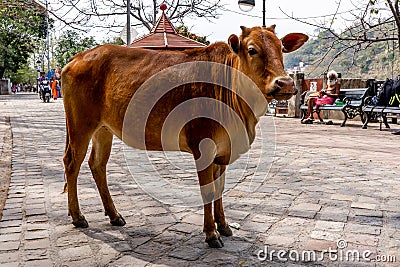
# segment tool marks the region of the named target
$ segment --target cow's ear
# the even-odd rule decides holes
[[[243,38],[248,36],[250,33],[251,31],[252,30],[244,26],[240,26],[240,27],[242,31],[242,36]]]
[[[233,34],[229,36],[228,42],[232,51],[237,54],[239,53],[240,45],[240,41],[237,35]]]
[[[274,24],[266,28],[268,31],[275,33],[275,31],[276,25]]]
[[[307,35],[300,33],[290,33],[281,39],[282,44],[283,46],[283,50],[281,50],[285,53],[289,53],[294,51],[301,47],[309,38]]]

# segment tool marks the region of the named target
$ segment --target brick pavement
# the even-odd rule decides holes
[[[48,104],[41,103],[36,95],[0,96],[0,116],[10,116],[13,134],[12,171],[9,193],[0,226],[0,266],[293,266],[381,266],[375,262],[348,262],[343,255],[350,249],[362,252],[371,251],[371,258],[377,255],[393,255],[400,263],[400,185],[398,155],[400,146],[399,137],[378,130],[378,126],[373,124],[366,130],[362,130],[360,122],[349,123],[348,127],[341,128],[337,125],[301,125],[298,119],[276,119],[276,150],[272,165],[267,175],[255,192],[247,192],[256,166],[268,165],[269,158],[258,160],[261,138],[257,138],[249,157],[250,161],[241,172],[241,162],[231,169],[227,176],[227,182],[238,173],[242,172],[240,183],[234,183],[224,199],[226,214],[229,222],[238,222],[241,226],[239,230],[233,229],[234,237],[224,238],[225,247],[221,249],[207,248],[202,231],[202,209],[167,205],[152,198],[137,185],[130,174],[130,169],[134,176],[146,175],[147,154],[143,151],[138,151],[134,154],[135,164],[125,159],[123,143],[115,139],[108,170],[110,190],[119,211],[128,223],[123,227],[111,226],[104,214],[99,196],[86,161],[82,166],[79,181],[79,193],[81,207],[89,223],[89,229],[77,229],[73,227],[67,214],[67,196],[61,193],[64,184],[62,158],[65,134],[62,100]],[[280,261],[276,251],[272,261],[257,259],[260,249],[291,251],[283,257],[296,258],[296,250],[300,253],[312,251],[319,257],[324,249],[337,249],[338,239],[346,240],[346,248],[332,255],[332,261],[326,253],[323,261]],[[166,164],[168,160],[172,161],[179,156],[173,154],[166,159],[157,154],[149,154],[154,167],[168,178],[178,177],[185,183],[191,184],[195,178],[180,168]],[[343,260],[333,260],[335,256],[342,256]],[[263,121],[272,119],[265,117]]]

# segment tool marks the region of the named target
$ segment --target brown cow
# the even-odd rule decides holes
[[[113,134],[132,147],[150,150],[165,150],[162,141],[162,127],[170,112],[179,105],[196,98],[207,98],[217,100],[231,108],[245,127],[244,138],[248,144],[235,153],[240,154],[246,152],[254,139],[255,127],[259,117],[266,108],[266,104],[255,114],[253,104],[258,100],[247,102],[243,100],[238,89],[228,90],[223,86],[202,82],[196,82],[180,86],[169,92],[161,81],[157,86],[159,92],[166,92],[164,96],[157,101],[146,118],[142,146],[135,136],[135,125],[128,125],[131,131],[126,138],[123,131],[125,117],[130,101],[150,77],[168,68],[182,63],[211,62],[238,70],[248,76],[253,82],[262,99],[287,99],[296,93],[293,81],[284,71],[282,52],[289,53],[299,48],[308,40],[308,36],[300,33],[291,33],[280,39],[275,36],[275,25],[266,28],[257,27],[251,28],[241,27],[242,33],[240,37],[232,34],[229,38],[229,44],[219,42],[206,47],[182,51],[159,51],[121,47],[113,45],[103,45],[75,55],[62,72],[62,80],[67,132],[64,160],[69,212],[76,227],[88,227],[88,223],[80,211],[77,193],[77,179],[80,167],[85,157],[90,140],[92,140],[92,147],[89,164],[106,212],[112,224],[120,226],[125,224],[123,217],[117,212],[109,192],[106,179],[106,166],[111,150]],[[220,235],[231,236],[232,232],[225,219],[222,203],[223,180],[217,180],[224,175],[225,167],[239,156],[232,153],[236,146],[244,146],[237,141],[238,131],[233,134],[213,119],[199,117],[189,121],[171,138],[178,143],[178,147],[168,148],[168,150],[182,150],[194,155],[204,206],[204,231],[206,235],[206,242],[212,247],[223,247]],[[150,105],[152,94],[142,94],[135,105],[136,112],[129,114],[134,117],[131,123],[142,118],[140,111]],[[220,109],[214,107],[207,110],[219,117]],[[201,148],[203,140],[212,140],[212,147],[207,144]],[[225,114],[220,116],[225,124],[229,116]],[[202,68],[204,72],[213,75],[213,71]],[[201,105],[191,104],[193,111]],[[240,88],[245,94],[249,92],[247,88]],[[212,202],[214,202],[214,217],[212,213]],[[255,92],[249,96],[258,97]]]

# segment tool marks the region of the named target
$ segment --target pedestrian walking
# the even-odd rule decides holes
[[[58,94],[58,92],[57,88],[58,80],[57,81],[56,76],[53,76],[50,84],[52,92],[53,99],[56,100],[57,100]]]

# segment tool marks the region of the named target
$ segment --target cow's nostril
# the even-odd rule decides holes
[[[280,80],[276,80],[275,83],[277,86],[281,88],[284,87],[284,82]]]

